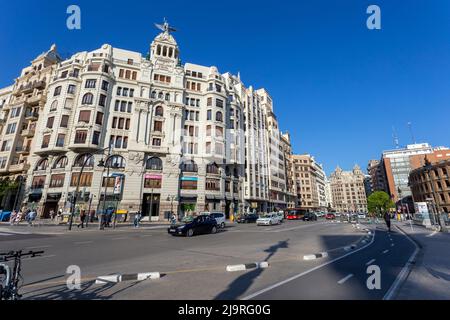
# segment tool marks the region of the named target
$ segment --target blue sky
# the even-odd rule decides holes
[[[282,129],[291,133],[295,152],[312,154],[323,164],[329,174],[337,165],[349,170],[356,162],[365,168],[369,159],[378,158],[384,149],[393,149],[392,127],[396,127],[401,145],[413,142],[406,123],[412,122],[416,140],[429,142],[435,145],[450,145],[450,0],[370,0],[236,1],[136,1],[86,1],[42,0],[38,1],[0,1],[0,40],[0,87],[7,86],[32,59],[55,43],[64,57],[79,51],[95,49],[106,43],[122,48],[146,53],[150,43],[157,33],[152,23],[161,22],[164,16],[179,30],[175,35],[180,47],[183,61],[218,66],[221,72],[241,72],[242,79],[248,85],[267,88],[275,100],[275,109]],[[380,5],[382,12],[382,31],[371,31],[366,28],[366,8],[372,4]],[[82,31],[71,31],[66,28],[66,9],[71,4],[78,4],[82,11]]]

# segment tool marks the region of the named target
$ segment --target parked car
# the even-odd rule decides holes
[[[291,209],[293,210],[288,210],[286,215],[286,219],[289,220],[300,220],[304,218],[305,213],[301,211],[296,209]]]
[[[358,215],[358,219],[366,219],[366,214],[364,213],[359,213]]]
[[[329,214],[326,214],[325,218],[328,220],[334,220],[336,219],[336,215],[332,213],[327,213]]]
[[[279,218],[281,223],[283,223],[285,219],[285,213],[283,211],[279,211],[277,214]]]
[[[168,233],[174,236],[184,236],[191,237],[195,235],[204,234],[213,234],[217,233],[218,228],[217,221],[213,217],[205,215],[201,215],[195,218],[189,217],[184,218],[181,224],[173,225],[168,229]]]
[[[226,227],[226,215],[224,213],[218,212],[213,212],[209,215],[212,217],[216,220],[218,226],[223,229]]]
[[[317,221],[318,218],[316,214],[314,213],[306,213],[303,218],[303,221]]]
[[[278,213],[269,213],[259,218],[256,222],[258,226],[261,225],[276,225],[281,224],[280,217],[279,219]]]
[[[260,217],[256,214],[248,214],[246,215],[242,215],[237,218],[237,223],[256,223],[256,222],[259,218]]]
[[[0,212],[0,222],[6,222],[10,220],[10,215],[11,217],[12,212],[8,211],[2,211],[4,212]]]

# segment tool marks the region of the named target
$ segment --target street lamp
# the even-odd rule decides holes
[[[174,215],[173,206],[174,201],[179,197],[173,195],[172,196],[168,196],[167,199],[168,203],[170,200],[171,204],[171,216],[169,217],[169,221],[171,217],[172,216]]]
[[[69,224],[69,231],[71,231],[72,230],[74,211],[76,207],[76,204],[79,192],[81,182],[81,178],[84,172],[85,168],[94,156],[96,154],[102,153],[107,150],[108,150],[108,157],[110,156],[111,148],[111,146],[108,147],[97,152],[90,154],[88,154],[84,161],[77,179],[77,185],[75,193],[73,197],[72,203],[71,206],[71,212]],[[103,159],[99,161],[98,167],[103,167],[104,165]]]

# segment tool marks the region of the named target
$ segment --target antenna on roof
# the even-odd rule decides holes
[[[417,144],[417,141],[416,141],[414,133],[413,134],[412,122],[408,122],[408,125],[412,140],[414,144]]]
[[[393,133],[393,138],[394,144],[396,148],[397,149],[401,148],[400,147],[399,139],[394,126],[392,127]]]

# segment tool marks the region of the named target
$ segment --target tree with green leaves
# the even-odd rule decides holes
[[[395,204],[387,193],[383,191],[379,191],[372,193],[368,198],[368,209],[370,213],[375,214],[381,216],[383,216],[384,213],[389,211],[390,209],[395,208]]]
[[[14,192],[18,189],[18,183],[10,180],[8,179],[2,179],[4,180],[0,180],[0,207],[1,207],[3,202],[3,198],[9,194],[9,193]],[[0,208],[0,209],[4,209],[5,208]]]

